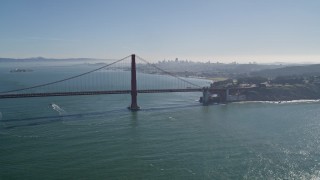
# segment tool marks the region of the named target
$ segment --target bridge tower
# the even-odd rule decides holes
[[[136,111],[140,109],[140,108],[137,103],[137,88],[136,73],[136,69],[135,54],[132,54],[131,57],[131,103],[130,107],[127,107],[132,111]]]

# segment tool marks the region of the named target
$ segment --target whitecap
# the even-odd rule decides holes
[[[299,100],[295,100],[281,101],[249,101],[233,102],[234,103],[241,104],[256,103],[271,104],[291,104],[306,103],[316,103],[320,102],[320,99],[313,100],[307,99],[303,99]]]

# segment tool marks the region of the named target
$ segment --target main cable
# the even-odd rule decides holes
[[[176,75],[162,69],[153,64],[150,63],[146,60],[138,56],[137,56],[140,60],[157,69],[167,74],[180,80],[186,83],[197,87],[202,88],[202,87],[198,85],[188,81],[181,78]]]
[[[32,89],[40,87],[42,87],[58,83],[73,79],[79,77],[86,75],[105,68],[112,65],[122,61],[131,56],[130,54],[129,56],[127,56],[123,58],[111,63],[101,67],[84,73],[74,76],[59,80],[48,83],[37,85],[25,88],[18,89],[6,91],[0,92],[0,94],[10,93],[15,92],[26,90]]]

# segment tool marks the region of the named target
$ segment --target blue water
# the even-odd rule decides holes
[[[143,110],[136,112],[129,112],[126,107],[130,104],[130,95],[112,95],[10,99],[0,99],[0,179],[316,179],[320,178],[320,156],[319,152],[320,140],[320,101],[297,101],[278,104],[270,102],[260,102],[234,103],[225,105],[203,106],[197,102],[202,93],[165,93],[161,94],[138,94],[138,102]],[[2,90],[44,82],[49,79],[54,80],[85,71],[91,68],[83,65],[60,67],[33,66],[34,72],[27,74],[13,74],[8,72],[12,66],[0,66],[0,82]],[[160,80],[166,82],[167,76],[153,75]],[[141,79],[152,78],[152,75],[139,74]],[[202,79],[198,83],[206,83]],[[168,77],[168,84],[172,83]]]

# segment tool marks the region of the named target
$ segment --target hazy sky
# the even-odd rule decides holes
[[[113,0],[0,0],[0,57],[32,57],[39,56],[59,58],[80,57],[105,58],[120,58],[135,53],[147,59],[159,60],[175,58],[193,60],[207,60],[223,62],[229,62],[233,61],[244,62],[254,61],[259,62],[273,62],[277,61],[290,62],[320,62],[320,0]]]

